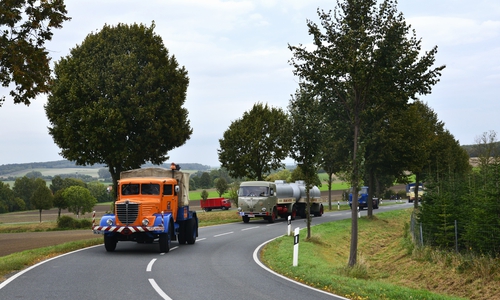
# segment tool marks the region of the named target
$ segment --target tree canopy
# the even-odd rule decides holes
[[[284,167],[282,161],[289,155],[290,139],[290,121],[284,111],[279,108],[270,107],[257,102],[250,111],[244,113],[241,119],[232,122],[230,126],[224,133],[222,139],[219,139],[220,147],[218,151],[219,160],[222,167],[227,169],[230,175],[234,178],[242,178],[246,177],[250,179],[263,180],[264,176],[273,171]]]
[[[130,25],[104,26],[101,31],[89,34],[81,44],[72,49],[68,55],[55,64],[55,76],[52,81],[51,89],[45,109],[50,124],[49,131],[55,142],[61,149],[61,155],[79,165],[106,164],[112,176],[116,192],[116,183],[121,171],[138,168],[147,162],[159,165],[168,159],[167,152],[184,144],[192,135],[187,109],[183,107],[189,80],[186,69],[180,66],[174,56],[170,55],[160,36],[154,34],[154,23],[149,27],[136,24]]]
[[[67,204],[68,211],[72,212],[79,217],[81,213],[83,215],[88,212],[92,212],[94,207],[97,202],[97,200],[93,197],[88,189],[80,186],[72,186],[67,188],[62,192],[62,196],[64,197]]]
[[[14,103],[23,103],[27,105],[39,94],[48,92],[48,84],[50,77],[50,58],[44,44],[52,39],[52,29],[61,28],[64,21],[71,20],[67,15],[66,7],[63,0],[36,1],[32,0],[19,0],[17,1],[2,1],[0,8],[0,81],[3,87],[9,87],[12,83],[16,88],[10,91]],[[0,107],[5,100],[5,97],[0,97]]]

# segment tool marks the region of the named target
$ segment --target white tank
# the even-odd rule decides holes
[[[293,184],[293,185],[289,184],[282,180],[276,180],[275,182],[276,186],[276,190],[277,198],[294,198],[297,202],[300,198],[300,191],[297,185]]]
[[[302,198],[306,197],[305,185],[305,181],[297,181],[294,183],[287,183],[283,180],[276,180],[275,183],[276,184],[277,196],[279,198],[294,198],[296,202]],[[320,198],[321,193],[318,187],[314,186],[309,190],[310,198]]]

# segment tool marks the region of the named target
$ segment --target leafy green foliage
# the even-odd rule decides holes
[[[92,224],[90,220],[86,219],[75,219],[69,216],[63,216],[57,219],[57,227],[60,229],[74,229],[91,228]]]
[[[67,202],[68,211],[72,212],[79,217],[81,213],[83,215],[88,212],[92,212],[93,208],[97,202],[97,201],[91,194],[89,190],[83,187],[77,186],[73,186],[66,188],[63,192],[63,196]]]
[[[466,251],[482,255],[487,254],[495,256],[500,255],[500,218],[500,191],[498,187],[500,183],[500,164],[492,164],[481,168],[479,172],[471,172],[466,174],[454,173],[447,173],[447,176],[438,176],[426,183],[426,193],[422,201],[417,220],[422,223],[423,233],[423,240],[426,245],[453,250]],[[457,241],[455,234],[458,234]],[[457,226],[455,230],[455,221]]]
[[[23,103],[27,105],[39,94],[48,92],[48,82],[50,78],[50,58],[44,44],[52,39],[53,29],[62,27],[63,22],[69,20],[64,2],[60,0],[43,1],[23,0],[16,1],[2,1],[0,8],[0,25],[1,29],[0,40],[0,81],[3,86],[15,85],[15,89],[10,91],[10,96],[12,96],[15,103]],[[0,99],[0,107],[5,99],[3,95]]]
[[[216,189],[219,195],[219,197],[223,197],[221,196],[228,190],[229,186],[227,182],[224,178],[217,178],[215,184]]]
[[[51,190],[47,187],[45,182],[43,179],[37,178],[35,181],[36,188],[33,193],[30,199],[30,202],[33,208],[38,209],[40,217],[40,223],[41,219],[42,210],[47,210],[53,207],[53,196]]]
[[[241,119],[235,120],[224,133],[222,139],[219,139],[220,147],[218,151],[219,160],[223,168],[227,169],[231,177],[236,178],[248,178],[252,180],[263,180],[264,176],[270,172],[284,167],[282,160],[288,156],[290,144],[290,123],[283,109],[270,107],[257,102],[250,111],[244,113]]]
[[[421,42],[406,23],[402,14],[397,12],[397,2],[386,0],[381,2],[377,8],[378,0],[349,1],[337,1],[338,5],[333,12],[327,12],[317,9],[322,28],[309,20],[307,24],[309,32],[313,37],[314,47],[296,46],[288,46],[294,55],[290,62],[294,68],[294,74],[299,76],[308,90],[318,95],[328,115],[328,120],[342,119],[343,122],[336,121],[336,131],[348,131],[352,135],[338,146],[350,148],[351,169],[345,171],[351,175],[351,185],[355,194],[358,190],[359,183],[366,159],[365,154],[370,139],[367,135],[373,127],[373,120],[386,120],[386,113],[405,109],[409,99],[416,99],[418,94],[428,94],[436,83],[444,66],[433,68],[437,48],[421,54]],[[352,224],[351,253],[348,265],[352,266],[356,263],[357,235],[357,219],[352,209]],[[357,198],[353,203],[353,209],[357,206]]]
[[[207,191],[206,190],[202,190],[201,195],[201,199],[205,200],[207,199],[209,195]]]
[[[62,156],[81,165],[106,164],[113,179],[115,192],[120,171],[137,168],[146,163],[161,164],[168,159],[167,152],[184,144],[189,138],[192,132],[188,118],[188,112],[183,106],[189,81],[185,67],[180,67],[175,57],[169,53],[163,44],[161,37],[154,34],[154,23],[149,27],[135,24],[131,25],[119,24],[114,27],[106,25],[98,32],[89,34],[82,43],[71,50],[70,54],[55,64],[55,73],[45,110],[50,123],[49,132],[55,142],[61,149]]]

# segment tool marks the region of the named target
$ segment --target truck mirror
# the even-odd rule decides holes
[[[175,193],[177,194],[178,193],[180,189],[178,185],[176,185],[174,189]]]

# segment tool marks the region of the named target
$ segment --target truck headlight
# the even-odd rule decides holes
[[[107,225],[111,226],[112,224],[113,226],[113,220],[111,219],[107,219],[106,221]]]
[[[242,210],[242,208],[240,207],[238,207],[238,212],[241,212]]]
[[[147,226],[149,224],[149,220],[147,218],[142,220],[142,224],[143,226]]]

